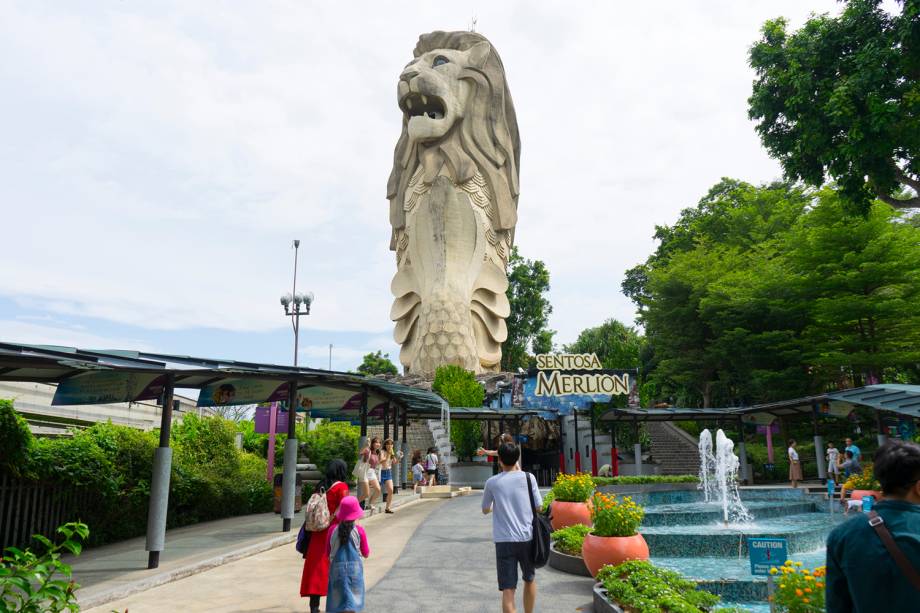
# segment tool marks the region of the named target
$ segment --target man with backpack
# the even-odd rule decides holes
[[[498,459],[502,471],[488,480],[483,491],[482,510],[484,514],[493,513],[493,539],[495,543],[498,583],[498,587],[502,594],[502,613],[515,613],[515,597],[518,580],[518,566],[525,584],[523,602],[526,613],[533,613],[537,590],[531,545],[535,509],[539,509],[543,505],[535,477],[518,469],[516,465],[520,457],[520,448],[513,443],[505,442],[498,447]]]

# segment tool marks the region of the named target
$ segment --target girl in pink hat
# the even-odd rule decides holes
[[[342,500],[336,513],[335,520],[329,531],[329,539],[327,545],[327,553],[330,560],[330,568],[327,592],[326,609],[327,613],[355,613],[364,610],[365,592],[362,557],[367,558],[369,554],[369,547],[365,530],[354,522],[365,514],[355,496],[346,496]]]

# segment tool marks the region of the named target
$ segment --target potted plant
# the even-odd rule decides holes
[[[771,574],[776,575],[777,588],[772,598],[775,605],[782,611],[786,611],[790,613],[816,613],[825,611],[825,580],[826,568],[822,566],[811,570],[802,567],[802,563],[789,560],[782,567],[771,569]]]
[[[599,570],[605,565],[617,565],[630,560],[648,560],[649,550],[646,542],[638,530],[644,516],[644,509],[629,497],[618,498],[615,496],[598,493],[594,495],[591,514],[594,526],[594,530],[585,537],[582,552],[585,563],[591,575],[596,577]]]
[[[577,524],[552,532],[551,537],[551,544],[549,560],[549,566],[565,572],[582,576],[589,576],[582,557],[582,547],[585,536],[592,530],[588,525]]]
[[[554,530],[578,524],[591,525],[590,499],[595,490],[595,486],[591,475],[583,473],[573,475],[559,474],[552,488],[553,500],[551,507],[551,523]]]
[[[598,582],[594,588],[594,612],[599,613],[608,613],[628,611],[680,611],[686,613],[700,613],[714,610],[721,599],[714,594],[698,589],[697,584],[676,572],[655,566],[647,561],[631,561],[615,566],[605,566],[598,574],[596,578]]]
[[[842,490],[851,492],[850,497],[853,500],[858,500],[865,496],[869,495],[874,496],[877,501],[882,495],[880,483],[875,479],[872,465],[867,465],[861,473],[853,474],[846,480],[842,486]]]

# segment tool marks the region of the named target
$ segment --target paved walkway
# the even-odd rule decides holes
[[[161,555],[159,569],[148,570],[144,536],[84,551],[81,556],[67,558],[66,562],[72,566],[74,579],[82,586],[77,594],[83,609],[92,607],[195,574],[243,558],[279,547],[293,551],[293,543],[302,520],[302,514],[298,513],[292,521],[293,529],[288,533],[281,532],[282,522],[280,515],[267,513],[230,518],[169,530],[166,539],[166,549]],[[417,497],[408,490],[394,497],[394,509],[416,500]]]

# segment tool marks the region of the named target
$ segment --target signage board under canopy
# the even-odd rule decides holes
[[[633,369],[604,369],[595,354],[541,354],[536,357],[536,368],[529,371],[523,385],[523,406],[563,415],[568,415],[577,410],[589,408],[593,403],[609,403],[614,396],[627,396],[629,406],[638,406],[638,396],[636,384],[637,371]]]
[[[75,375],[61,381],[58,385],[52,401],[53,406],[132,402],[159,398],[162,394],[167,375],[152,373],[145,373],[118,371],[93,371]]]

